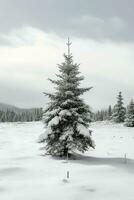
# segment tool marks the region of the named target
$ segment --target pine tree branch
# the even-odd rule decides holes
[[[78,91],[79,94],[82,94],[92,89],[94,87],[90,87],[88,88],[79,88]]]
[[[55,95],[50,93],[44,92],[42,93],[44,94],[50,98],[53,99],[55,99]]]
[[[60,83],[60,81],[56,80],[58,81],[54,80],[53,80],[49,78],[47,79],[54,84],[59,85]]]

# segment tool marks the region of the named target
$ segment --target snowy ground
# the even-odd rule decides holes
[[[63,160],[55,160],[48,156],[45,157],[41,156],[42,151],[40,151],[40,144],[36,143],[38,136],[42,133],[43,125],[39,122],[34,123],[1,123],[0,126],[0,200],[75,200],[134,200],[134,191],[133,187],[134,183],[134,129],[124,127],[121,125],[114,125],[102,123],[93,124],[92,128],[94,131],[94,138],[96,142],[96,150],[91,150],[82,156],[78,156],[76,160],[72,160],[67,163]],[[65,183],[66,173],[68,169],[70,172],[70,177],[69,182]],[[127,161],[124,157],[126,153]]]

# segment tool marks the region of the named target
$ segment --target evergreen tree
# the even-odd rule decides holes
[[[70,46],[71,44],[68,39],[68,55],[64,54],[65,61],[60,65],[58,65],[59,69],[59,76],[57,74],[58,80],[54,80],[48,79],[55,85],[56,85],[54,94],[48,93],[43,93],[49,97],[50,101],[47,108],[44,111],[43,118],[45,125],[45,134],[40,137],[39,142],[46,142],[46,150],[48,154],[56,156],[66,156],[71,153],[75,150],[80,150],[78,151],[85,152],[90,147],[94,148],[94,143],[91,137],[89,129],[89,124],[91,121],[90,117],[91,113],[89,108],[80,97],[85,92],[90,90],[92,88],[83,88],[79,87],[80,83],[84,78],[83,76],[79,76],[80,72],[79,71],[79,65],[73,63],[73,58],[71,53],[70,55]]]
[[[108,120],[110,120],[112,115],[112,111],[111,104],[108,109]]]
[[[134,103],[132,99],[128,107],[127,108],[126,117],[125,121],[125,125],[129,127],[134,127]]]
[[[125,118],[125,109],[123,105],[123,101],[122,94],[120,91],[119,94],[117,97],[117,103],[114,107],[113,111],[112,118],[114,122],[119,123],[124,122]]]
[[[93,114],[93,120],[95,121],[99,121],[110,120],[111,118],[112,113],[112,109],[110,105],[108,108],[108,109],[97,111],[97,112]]]

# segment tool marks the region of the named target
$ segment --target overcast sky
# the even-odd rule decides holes
[[[119,91],[122,91],[126,105],[134,96],[134,21],[134,0],[73,0],[11,0],[0,0],[0,102],[11,104],[21,107],[26,107],[43,106],[46,102],[46,98],[42,95],[43,91],[51,91],[53,86],[46,78],[55,78],[55,73],[58,73],[57,64],[63,62],[63,53],[67,51],[66,42],[68,35],[71,39],[73,44],[71,50],[74,57],[74,61],[80,63],[80,70],[85,77],[84,86],[93,86],[92,90],[84,96],[85,99],[93,109],[105,108],[110,104],[114,105],[116,102],[116,97]]]

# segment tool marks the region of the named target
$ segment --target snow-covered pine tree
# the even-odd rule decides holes
[[[132,99],[129,105],[128,105],[126,114],[125,125],[129,127],[134,127],[134,103]]]
[[[124,122],[125,118],[125,109],[123,105],[123,99],[122,94],[120,91],[119,94],[117,97],[117,103],[114,107],[112,116],[112,120],[117,123],[119,123]]]
[[[87,88],[83,88],[79,87],[80,83],[85,77],[78,75],[80,74],[79,69],[79,65],[73,63],[73,58],[70,52],[70,46],[71,44],[68,38],[68,55],[64,54],[65,61],[60,65],[58,65],[59,69],[58,80],[53,80],[49,79],[55,86],[55,94],[43,93],[49,97],[50,101],[47,108],[44,111],[43,115],[43,119],[45,126],[45,133],[39,138],[39,142],[47,143],[45,147],[47,153],[54,156],[66,156],[76,150],[84,152],[90,147],[94,148],[95,146],[90,134],[89,128],[89,124],[91,121],[90,116],[91,112],[88,105],[86,105],[80,95],[90,90],[92,87]]]

